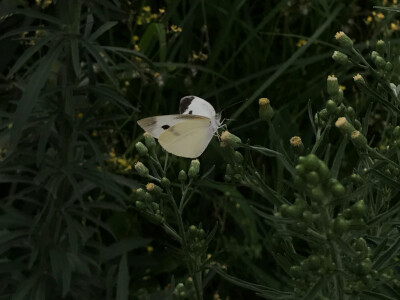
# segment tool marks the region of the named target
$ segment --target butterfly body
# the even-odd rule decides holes
[[[153,137],[157,138],[161,146],[167,151],[175,155],[190,158],[195,158],[201,155],[207,147],[213,136],[221,125],[220,120],[220,115],[216,113],[212,105],[203,99],[195,96],[188,96],[181,99],[179,110],[181,114],[150,117],[139,120],[138,123],[144,130],[150,133]]]

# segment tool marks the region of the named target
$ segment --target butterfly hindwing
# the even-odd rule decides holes
[[[210,119],[199,116],[194,116],[194,118],[187,119],[183,122],[177,124],[164,131],[159,137],[158,140],[161,146],[167,151],[175,155],[190,158],[197,158],[203,153],[213,136],[214,132],[210,126]]]
[[[171,127],[186,120],[186,119],[194,117],[195,116],[187,115],[175,114],[177,115],[167,115],[151,117],[146,118],[142,119],[137,122],[141,128],[152,135],[153,137],[158,138],[162,132]]]

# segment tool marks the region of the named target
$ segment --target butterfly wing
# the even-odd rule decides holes
[[[153,137],[158,138],[164,131],[173,126],[184,121],[189,118],[190,118],[194,117],[190,115],[185,115],[178,114],[174,115],[167,115],[151,117],[145,118],[137,121],[138,125],[144,130],[152,135]]]
[[[208,145],[214,134],[214,130],[210,125],[210,119],[200,116],[192,116],[192,118],[188,118],[183,122],[177,124],[162,132],[158,139],[161,146],[167,151],[177,156],[189,158],[197,158],[202,154]]]
[[[181,99],[180,102],[179,110],[181,114],[190,114],[203,116],[208,118],[211,119],[215,118],[216,113],[213,107],[210,103],[203,99],[196,96],[186,96]]]

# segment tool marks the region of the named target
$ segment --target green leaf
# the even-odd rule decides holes
[[[400,254],[400,236],[391,246],[378,257],[374,263],[374,268],[380,270],[384,269],[388,263],[390,263],[392,259],[396,256]]]
[[[107,261],[119,256],[123,254],[138,248],[144,247],[150,243],[151,239],[149,239],[138,237],[133,237],[131,238],[124,239],[122,240],[117,242],[106,248],[102,251],[102,257],[104,261]]]
[[[332,161],[331,173],[332,177],[336,179],[338,176],[340,170],[341,164],[342,161],[344,156],[347,143],[347,137],[343,136],[342,139],[342,140],[337,151],[333,163]]]
[[[324,288],[327,283],[328,282],[327,277],[322,277],[311,287],[310,287],[306,294],[303,296],[302,300],[311,300],[315,298],[322,288]]]
[[[57,59],[62,49],[60,42],[51,48],[47,54],[47,55],[42,58],[38,67],[31,77],[21,99],[18,101],[18,105],[13,117],[13,126],[11,130],[10,147],[8,153],[12,153],[16,147],[22,134],[22,132],[31,113],[33,108],[38,100],[41,89],[45,86],[47,79],[51,73],[50,71],[54,63]]]
[[[130,280],[129,276],[129,272],[127,258],[127,254],[125,253],[121,258],[119,266],[119,269],[117,279],[117,283],[116,300],[128,300],[129,296],[129,280]]]
[[[88,38],[88,42],[92,43],[93,42],[99,37],[106,32],[119,23],[116,21],[111,21],[102,25]]]

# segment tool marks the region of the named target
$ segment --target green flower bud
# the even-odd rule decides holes
[[[227,164],[226,167],[226,172],[225,170],[226,175],[233,175],[235,174],[234,170],[231,165],[232,164]]]
[[[393,130],[393,136],[397,138],[400,137],[400,126],[396,126]]]
[[[371,58],[374,62],[375,60],[379,55],[379,53],[375,51],[372,51],[371,54]]]
[[[267,98],[260,98],[259,101],[259,117],[264,120],[266,121],[270,121],[274,114],[273,108],[272,108],[270,104],[270,100]]]
[[[137,162],[134,167],[135,167],[135,169],[139,174],[142,177],[148,177],[149,175],[149,171],[147,167],[142,163],[141,162]]]
[[[354,108],[350,106],[348,106],[346,112],[348,116],[351,120],[354,120],[356,115]]]
[[[322,181],[330,178],[330,171],[327,165],[321,160],[319,160],[318,172],[320,176],[321,180]]]
[[[361,217],[365,216],[367,212],[367,208],[363,200],[358,200],[351,208],[351,210],[354,216],[357,217]]]
[[[370,259],[368,258],[367,257],[364,261],[363,260],[359,266],[358,271],[359,274],[365,275],[371,272],[372,270],[372,263]]]
[[[304,208],[308,207],[307,206],[307,202],[304,200],[300,198],[296,198],[295,201],[294,205],[297,207],[298,207],[304,210]]]
[[[345,219],[339,214],[335,219],[334,221],[333,228],[336,233],[341,234],[347,232],[349,229],[349,221]]]
[[[319,116],[322,120],[326,121],[329,117],[329,113],[328,113],[326,108],[324,109],[323,109],[319,112]]]
[[[287,217],[295,219],[299,218],[303,215],[302,214],[303,209],[300,207],[295,206],[297,205],[291,205],[290,207],[289,205],[285,212],[287,216]]]
[[[302,190],[303,189],[304,189],[306,183],[304,179],[298,175],[297,174],[294,178],[294,183],[297,188]]]
[[[308,223],[310,223],[314,222],[315,219],[313,213],[310,211],[309,210],[305,210],[302,214],[302,218]]]
[[[178,175],[178,180],[182,183],[183,183],[187,180],[187,176],[185,171],[183,170],[181,170]]]
[[[355,129],[352,124],[348,122],[348,120],[344,117],[339,117],[335,123],[335,126],[343,133],[341,134],[346,134],[351,135],[352,132],[356,130]]]
[[[368,248],[366,241],[361,237],[355,241],[353,245],[355,251],[358,251],[364,253],[368,253]]]
[[[301,154],[303,152],[304,148],[304,146],[300,137],[298,136],[293,136],[290,140],[290,144],[292,148],[296,154]]]
[[[356,148],[363,149],[365,149],[367,145],[367,140],[364,135],[362,135],[360,131],[356,130],[351,133],[351,140],[353,144]]]
[[[195,225],[191,225],[189,228],[189,233],[193,235],[193,236],[197,235],[197,227]]]
[[[339,90],[338,78],[333,75],[329,75],[327,79],[327,91],[330,96],[334,96],[338,94]]]
[[[282,204],[279,209],[280,212],[283,217],[289,217],[289,215],[288,210],[290,206],[287,204]]]
[[[353,41],[342,31],[335,33],[335,38],[338,42],[340,45],[340,46],[349,51],[351,51],[353,48]]]
[[[337,183],[332,185],[330,189],[332,193],[335,197],[339,197],[344,196],[345,192],[345,190],[344,186],[340,183],[339,182]]]
[[[161,194],[162,190],[161,187],[158,186],[153,183],[149,183],[146,185],[146,189],[147,191],[156,195]]]
[[[311,171],[316,170],[319,168],[319,158],[314,154],[310,154],[305,157],[304,165],[306,169]]]
[[[325,202],[325,200],[326,196],[324,192],[320,186],[316,187],[314,187],[311,191],[310,195],[312,199],[319,203],[321,203]]]
[[[355,129],[360,130],[362,129],[362,125],[360,121],[356,119],[355,119],[353,123],[355,128]]]
[[[354,82],[357,84],[365,85],[366,84],[364,78],[359,73],[354,76],[353,77]]]
[[[338,109],[336,103],[332,100],[328,100],[326,104],[326,109],[328,113],[329,114],[331,115],[336,113]]]
[[[376,44],[376,49],[379,54],[379,55],[384,56],[386,52],[386,46],[384,41],[382,40],[378,40]]]
[[[343,215],[346,220],[350,220],[352,217],[352,213],[351,209],[346,209],[343,211]]]
[[[221,147],[231,147],[234,149],[238,148],[239,147],[239,143],[241,143],[241,139],[238,137],[232,134],[228,131],[226,129],[221,135],[221,141],[220,143]]]
[[[312,255],[309,256],[307,260],[309,265],[310,269],[315,270],[319,269],[321,265],[321,258],[317,255],[312,254]]]
[[[151,205],[151,207],[153,210],[154,211],[158,214],[160,214],[159,205],[158,203],[154,202],[152,202]]]
[[[191,179],[196,178],[199,173],[200,167],[200,163],[198,159],[194,159],[196,160],[192,160],[188,171],[188,177]]]
[[[377,56],[374,61],[375,64],[378,68],[383,69],[385,68],[386,64],[386,63],[385,59],[380,56]]]
[[[150,133],[146,132],[143,135],[145,140],[145,144],[148,149],[153,149],[156,145],[156,143],[154,138]]]
[[[145,202],[150,204],[151,203],[153,202],[153,198],[151,194],[149,192],[145,192],[144,199]]]
[[[308,183],[313,186],[317,185],[320,181],[319,174],[315,171],[311,171],[307,173],[305,177],[306,177],[307,183]]]
[[[244,161],[244,157],[243,156],[240,152],[236,151],[234,153],[234,159],[235,163],[240,164]]]
[[[334,51],[333,56],[332,54],[332,59],[336,62],[343,65],[347,65],[349,62],[348,56],[345,54],[339,51]]]
[[[161,180],[161,183],[160,183],[162,187],[167,188],[169,187],[171,183],[169,179],[165,177],[164,176]]]
[[[144,202],[140,201],[136,201],[135,203],[136,207],[140,210],[145,210],[146,206]]]
[[[143,200],[145,196],[145,190],[141,188],[139,188],[135,191],[137,192],[135,193],[137,197],[139,200]]]
[[[143,143],[139,142],[135,144],[135,146],[140,156],[146,156],[148,154],[148,150],[146,146]]]
[[[298,266],[294,265],[296,266],[291,266],[290,271],[290,275],[291,273],[292,277],[296,278],[300,278],[304,276],[304,274],[300,266]]]

